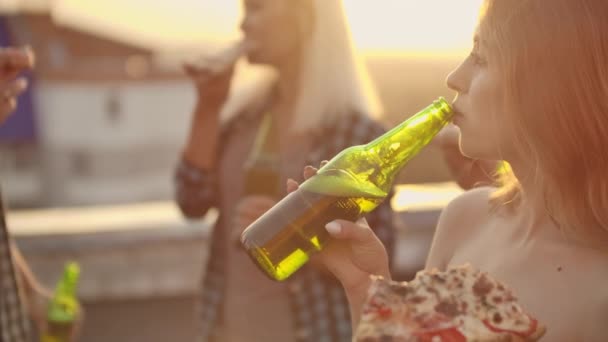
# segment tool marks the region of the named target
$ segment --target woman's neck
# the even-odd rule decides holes
[[[524,163],[509,161],[512,169],[520,184],[520,196],[512,207],[514,222],[524,242],[541,237],[546,240],[565,241],[569,243],[587,248],[601,249],[605,250],[608,243],[607,235],[604,229],[588,225],[583,222],[575,222],[571,221],[559,211],[559,207],[550,201],[554,200],[539,183],[535,175],[537,171],[530,167],[526,168]]]
[[[547,205],[543,190],[538,185],[535,178],[535,171],[524,163],[513,161],[509,161],[512,170],[519,183],[519,193],[517,198],[512,207],[515,221],[524,234],[529,237],[536,234],[541,227],[546,227],[548,223],[552,220],[546,205]]]

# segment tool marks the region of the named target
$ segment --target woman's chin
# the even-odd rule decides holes
[[[473,144],[469,143],[461,137],[460,144],[460,150],[462,154],[466,157],[477,160],[482,159],[486,159],[490,160],[495,158],[490,157],[493,154],[486,150],[487,146],[479,146],[480,144]]]
[[[256,50],[250,50],[252,51],[248,51],[246,55],[247,61],[251,64],[265,64],[264,58],[262,58],[263,56]]]

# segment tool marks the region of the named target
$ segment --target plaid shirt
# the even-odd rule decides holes
[[[7,229],[4,206],[0,194],[0,340],[3,342],[27,342],[32,341],[30,327],[30,323],[26,316],[26,309],[20,291],[19,280],[16,273],[16,269],[10,246],[10,238]]]
[[[332,276],[324,274],[306,265],[287,281],[293,313],[296,340],[304,342],[351,342],[352,334],[348,302],[340,283]],[[311,136],[311,140],[314,144],[306,160],[308,165],[319,165],[322,160],[329,160],[344,148],[369,142],[384,132],[382,127],[367,117],[353,113],[327,125]],[[224,242],[228,234],[220,229],[214,229],[212,235],[210,255],[206,269],[201,296],[200,308],[202,341],[214,341],[215,328],[222,316],[222,299],[224,295],[225,283]],[[176,199],[184,214],[189,217],[202,217],[210,207],[217,206],[218,192],[218,176],[215,172],[197,169],[182,159],[176,171]],[[370,225],[386,247],[390,257],[393,249],[393,227],[390,201],[386,200],[374,211],[366,216]],[[238,130],[251,124],[247,118],[241,118],[224,126],[219,139],[224,142],[230,134],[238,134]]]

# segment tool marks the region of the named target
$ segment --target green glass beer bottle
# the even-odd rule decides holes
[[[244,165],[244,186],[243,193],[245,196],[250,195],[263,195],[274,198],[279,199],[284,190],[280,185],[279,157],[276,126],[273,121],[272,115],[267,113],[263,118],[257,133],[254,144],[249,156]]]
[[[70,262],[65,265],[63,275],[57,284],[47,310],[47,330],[41,337],[41,342],[67,342],[71,340],[71,335],[74,324],[78,317],[80,309],[79,303],[77,297],[77,289],[80,273],[80,269],[77,263]]]
[[[411,158],[419,153],[451,119],[453,113],[451,108],[444,98],[439,98],[429,106],[386,133],[367,144],[346,148],[333,158],[312,177],[302,183],[298,189],[285,197],[271,209],[246,228],[241,237],[241,242],[249,255],[265,274],[274,280],[281,281],[286,279],[308,261],[312,253],[319,251],[328,243],[330,237],[323,226],[337,218],[354,221],[373,210],[384,200],[391,189],[395,177]]]

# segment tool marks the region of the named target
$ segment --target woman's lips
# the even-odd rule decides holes
[[[463,115],[460,111],[456,110],[454,110],[454,114],[452,120],[452,122],[457,126],[459,125],[459,121],[460,123],[463,119]]]

